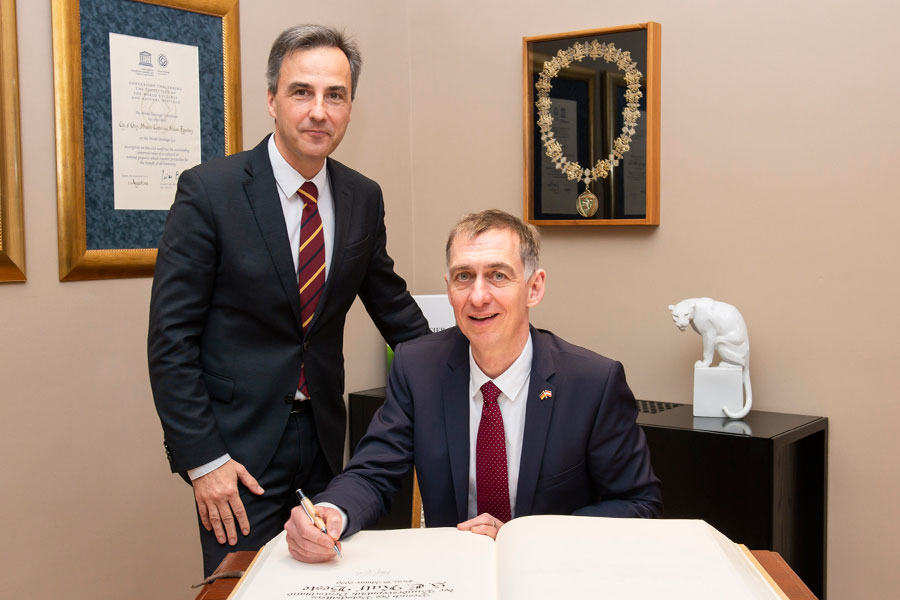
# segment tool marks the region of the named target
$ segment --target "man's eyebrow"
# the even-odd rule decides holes
[[[508,263],[501,261],[486,264],[486,269],[500,269],[508,271],[514,271],[513,267]],[[464,271],[473,270],[473,266],[466,264],[461,264],[457,265],[451,265],[449,269],[448,269],[451,273],[459,271]]]
[[[301,81],[292,81],[286,87],[289,94],[299,89],[314,90],[313,85],[309,83]],[[338,92],[346,95],[348,92],[347,87],[343,85],[333,85],[325,88],[326,93]]]
[[[293,81],[288,84],[287,87],[288,90],[294,90],[300,88],[309,89],[313,88],[311,84],[301,81]]]

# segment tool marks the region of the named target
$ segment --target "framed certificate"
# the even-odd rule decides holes
[[[59,271],[60,281],[152,276],[155,263],[156,249],[181,171],[202,162],[241,150],[241,117],[238,1],[232,0],[52,0],[56,128]]]
[[[18,87],[16,13],[15,0],[0,0],[0,281],[25,281],[25,256],[22,189],[21,178],[21,148]]]

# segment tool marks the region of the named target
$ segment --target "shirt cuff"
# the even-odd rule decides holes
[[[315,505],[317,506],[321,506],[335,509],[339,512],[342,519],[341,536],[342,537],[347,528],[348,524],[348,519],[347,515],[344,510],[337,506],[329,502],[322,502]]]
[[[218,458],[205,464],[187,471],[187,473],[191,481],[195,480],[200,477],[205,475],[222,466],[230,460],[230,455],[226,453]]]

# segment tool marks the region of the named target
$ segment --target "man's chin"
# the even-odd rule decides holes
[[[324,159],[330,154],[332,149],[330,145],[302,145],[298,150],[300,154],[310,159]]]
[[[489,347],[495,344],[499,338],[499,333],[491,329],[480,329],[471,327],[467,327],[461,331],[473,346],[478,346]]]

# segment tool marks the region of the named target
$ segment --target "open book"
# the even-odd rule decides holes
[[[503,526],[496,540],[451,528],[362,531],[342,542],[343,557],[319,565],[296,562],[288,553],[284,532],[267,544],[229,598],[239,600],[378,600],[427,598],[433,600],[517,600],[599,598],[639,600],[682,599],[776,600],[786,598],[743,550],[704,521],[624,519],[546,515],[517,518]]]

